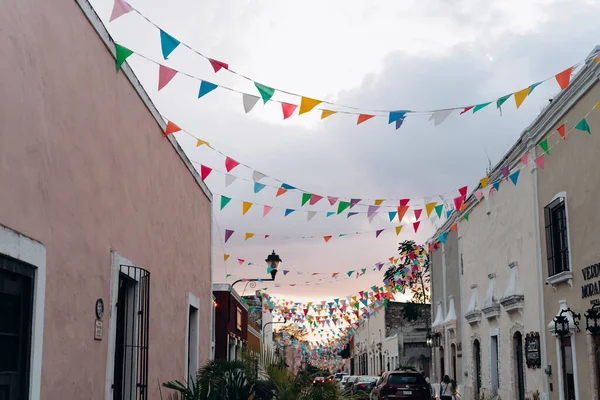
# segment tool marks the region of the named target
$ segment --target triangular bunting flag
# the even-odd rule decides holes
[[[307,221],[309,221],[318,213],[315,211],[308,211],[307,214]]]
[[[179,46],[180,42],[176,39],[165,32],[161,28],[160,32],[161,46],[163,57],[166,60],[171,53]]]
[[[284,216],[288,216],[289,215],[295,211],[295,209],[291,209],[287,208],[285,211],[285,212]]]
[[[569,85],[573,67],[570,67],[556,75],[555,78],[559,85],[561,89],[562,90],[563,90]]]
[[[397,214],[397,212],[395,211],[393,212],[388,212],[389,218],[391,223],[392,220],[393,221]]]
[[[541,149],[547,154],[549,154],[549,147],[547,139],[545,139],[539,144]]]
[[[381,206],[384,201],[385,200],[379,199],[378,199],[374,201],[374,204],[380,206]]]
[[[506,166],[501,169],[502,176],[503,174],[504,179],[508,179],[509,172],[509,168],[510,167]]]
[[[360,114],[357,119],[357,125],[358,125],[374,117],[374,115],[366,114]]]
[[[482,190],[476,190],[474,193],[474,194],[478,201],[482,201],[481,200],[483,196],[483,194]]]
[[[173,78],[177,73],[177,71],[168,67],[159,64],[158,92],[159,91],[165,87]]]
[[[315,194],[311,194],[310,200],[309,203],[310,205],[314,205],[318,203],[322,198],[323,200],[323,196],[320,196]]]
[[[376,231],[376,239],[384,230],[384,229],[380,229]]]
[[[231,230],[227,230],[226,228],[225,233],[225,243],[227,243],[227,242],[233,234],[235,232]]]
[[[327,212],[326,215],[326,217],[329,217],[336,214],[335,212]]]
[[[220,209],[223,210],[226,205],[231,201],[231,198],[221,195],[221,200]]]
[[[393,111],[389,113],[388,125],[389,124],[399,121],[399,120],[404,119],[404,118],[408,111],[403,110],[401,111]]]
[[[263,85],[257,82],[254,82],[254,83],[260,94],[263,100],[264,104],[265,104],[271,99],[274,94],[275,90],[272,88]]]
[[[468,222],[469,218],[469,213],[465,213],[464,215],[464,219]]]
[[[254,170],[252,175],[253,179],[255,182],[259,181],[263,178],[267,176],[258,171]]]
[[[310,200],[312,195],[309,193],[304,192],[302,195],[301,206],[303,206]]]
[[[508,95],[503,96],[497,99],[496,104],[498,109],[499,108],[500,108],[506,100],[512,96],[512,94],[508,94]]]
[[[467,194],[468,186],[465,186],[458,189],[458,190],[461,196],[465,199],[466,199]]]
[[[586,119],[585,118],[580,121],[579,121],[575,127],[575,129],[588,132],[588,134],[591,134],[591,130],[589,125]]]
[[[249,113],[253,108],[255,106],[259,99],[259,97],[244,93],[243,96],[243,105],[245,113]]]
[[[455,207],[456,210],[460,210],[461,205],[463,204],[463,200],[464,200],[462,196],[460,196],[453,199]]]
[[[497,191],[499,191],[500,181],[498,180],[493,183],[493,188]]]
[[[395,125],[395,129],[398,130],[402,125],[405,120],[405,117],[403,117],[401,118],[397,120],[396,119]]]
[[[487,177],[485,177],[480,180],[481,188],[485,188],[487,187],[489,182],[489,178]]]
[[[255,182],[254,185],[254,193],[258,193],[263,189],[264,189],[266,185],[258,182]]]
[[[438,217],[438,218],[442,218],[441,217],[443,209],[443,204],[441,204],[436,206],[435,205],[435,210]]]
[[[265,217],[273,208],[273,207],[268,205],[264,205],[263,208],[263,217]]]
[[[278,188],[276,195],[276,197],[278,197],[286,193],[287,191],[286,189],[279,187],[281,188]]]
[[[200,98],[214,90],[218,87],[218,85],[202,80],[200,86],[198,97],[199,98]]]
[[[201,177],[202,181],[206,181],[204,180],[209,176],[212,171],[212,168],[202,165],[201,166]]]
[[[374,215],[380,207],[378,206],[373,205],[369,205],[368,208],[367,215],[369,218],[373,216],[375,216]]]
[[[225,262],[229,259],[230,255],[228,254],[224,254],[224,262]]]
[[[210,147],[210,144],[207,142],[203,140],[199,139],[197,139],[197,142],[196,147],[199,147],[203,145],[208,145],[206,146]]]
[[[249,211],[253,204],[253,203],[245,201],[243,203],[242,211],[242,215],[244,215]]]
[[[168,136],[168,135],[176,132],[181,131],[181,128],[177,126],[177,125],[170,121],[168,121],[166,127],[164,136]]]
[[[322,110],[321,117],[321,119],[324,119],[333,114],[337,113],[336,111],[328,110]]]
[[[517,170],[509,176],[510,179],[515,186],[517,185],[518,180],[520,172],[520,170]]]
[[[432,203],[428,203],[425,205],[426,211],[427,216],[429,217],[432,212],[437,204],[437,202],[430,202]]]
[[[340,201],[338,207],[337,214],[339,214],[349,207],[350,207],[350,202]]]
[[[233,183],[237,178],[238,177],[228,174],[226,174],[225,177],[225,186],[227,187]]]
[[[566,140],[565,125],[563,124],[557,128],[557,130],[562,138],[565,140]]]
[[[413,225],[413,226],[415,233],[417,233],[420,223],[420,221],[416,221],[418,222],[414,222]]]
[[[397,208],[398,217],[398,221],[401,222],[409,208],[409,206],[403,205],[402,205]]]
[[[448,109],[446,110],[440,110],[436,111],[430,116],[429,120],[434,122],[434,126],[437,126],[443,123],[447,118],[454,110],[455,109]]]
[[[333,237],[330,235],[322,237],[324,238],[325,242],[327,242]]]
[[[328,202],[329,200],[330,205],[334,205],[338,200],[338,197],[327,196]]]
[[[133,54],[134,53],[130,50],[118,44],[115,44],[116,60],[116,71],[118,72],[121,68],[122,65],[127,58]],[[116,4],[119,0],[118,0],[114,3]]]
[[[525,152],[527,153],[524,153],[520,160],[521,160],[522,164],[525,166],[529,165],[528,164],[528,159],[529,153]]]
[[[350,202],[350,207],[351,209],[362,200],[360,199],[351,199]]]
[[[418,220],[419,219],[422,212],[422,209],[418,209],[414,210],[414,215],[416,220]]]
[[[226,157],[225,164],[225,165],[227,172],[229,172],[239,165],[239,162],[238,162],[234,160],[229,157]]]
[[[282,101],[281,106],[282,106],[283,118],[284,120],[289,118],[294,112],[298,106],[295,104],[283,103]]]
[[[467,106],[469,107],[465,107],[460,113],[460,115],[462,115],[475,107],[476,106]]]
[[[487,102],[485,103],[479,104],[474,107],[473,109],[473,113],[475,113],[480,110],[491,104],[493,102]]]
[[[452,225],[451,228],[455,233],[458,233],[458,227],[457,223],[456,223]]]
[[[254,237],[254,233],[246,233],[245,236],[245,240],[247,240],[253,237]]]
[[[299,115],[310,112],[315,106],[319,105],[322,101],[302,96],[300,106]]]
[[[535,159],[535,162],[539,168],[543,170],[544,168],[544,154],[541,155]]]
[[[514,96],[515,102],[517,109],[518,109],[532,90],[531,87],[529,87],[514,93]]]
[[[216,73],[221,69],[223,68],[228,70],[229,68],[228,64],[214,59],[208,58],[208,60],[213,68],[214,72]]]
[[[132,7],[127,3],[123,0],[115,0],[109,22],[111,22],[116,19],[123,15],[124,15],[132,11]]]
[[[399,235],[401,231],[403,226],[401,225],[395,227],[396,236],[398,236]]]

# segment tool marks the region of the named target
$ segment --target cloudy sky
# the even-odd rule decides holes
[[[416,0],[367,2],[354,0],[303,1],[229,0],[131,0],[132,6],[166,31],[203,54],[228,63],[231,68],[263,84],[310,97],[366,109],[399,109],[426,110],[471,105],[493,100],[547,78],[586,58],[596,44],[600,6],[597,1],[523,0]],[[198,100],[198,81],[179,75],[158,93],[156,65],[135,55],[127,59],[162,114],[227,155],[271,177],[313,193],[346,198],[375,199],[415,198],[410,204],[423,206],[424,198],[440,194],[457,195],[456,188],[468,185],[470,191],[484,174],[489,159],[494,165],[559,89],[554,80],[539,86],[517,111],[511,98],[503,107],[502,117],[493,105],[474,114],[451,115],[442,125],[434,127],[426,116],[409,117],[397,132],[384,118],[375,118],[357,127],[356,116],[336,114],[321,122],[318,111],[284,120],[278,103],[259,104],[248,114],[244,113],[241,95],[219,89]],[[408,224],[397,238],[386,212],[398,204],[388,201],[370,224],[364,213],[350,218],[318,214],[308,223],[306,210],[332,211],[327,201],[300,209],[301,194],[290,192],[275,199],[277,181],[264,177],[267,187],[258,194],[253,194],[252,171],[240,166],[231,172],[240,178],[226,188],[224,175],[214,170],[206,182],[214,193],[213,282],[224,282],[227,273],[236,278],[266,276],[264,258],[274,249],[284,261],[281,268],[291,271],[287,276],[278,275],[279,289],[270,284],[258,284],[279,297],[321,300],[350,295],[380,282],[382,273],[372,271],[373,265],[396,254],[398,240],[413,239],[422,243],[435,231],[435,223],[424,218],[416,235]],[[116,42],[158,61],[163,61],[158,30],[134,12],[109,23],[113,0],[90,1]],[[252,84],[223,70],[216,75],[207,60],[180,45],[163,64],[200,78],[258,95]],[[191,159],[224,171],[224,158],[180,132],[175,135]],[[364,276],[329,283],[330,273],[369,268]],[[233,198],[224,211],[219,211],[220,193]],[[298,104],[299,98],[276,93],[274,99]],[[243,200],[257,203],[245,216],[240,215]],[[225,228],[237,232],[226,244],[222,242]],[[337,234],[368,230],[368,234],[336,238]],[[263,219],[263,204],[276,207]],[[244,232],[256,233],[256,237],[244,242]],[[299,210],[284,218],[284,208]],[[389,228],[376,239],[373,230]],[[334,238],[326,244],[321,236],[333,234]],[[227,263],[222,262],[224,253],[232,255]],[[366,211],[366,206],[356,206],[353,211]],[[274,235],[266,241],[261,234]],[[246,260],[241,267],[236,259]]]

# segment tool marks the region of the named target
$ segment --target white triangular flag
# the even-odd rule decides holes
[[[444,110],[439,110],[434,112],[431,116],[429,120],[433,120],[434,121],[434,125],[437,126],[444,122],[447,117],[455,110],[453,109],[446,109]]]
[[[267,176],[265,175],[260,172],[255,170],[254,172],[253,170],[253,180],[256,182],[260,181],[263,178]]]
[[[248,113],[251,111],[258,101],[259,97],[248,94],[243,94],[243,104],[245,112]]]
[[[307,214],[307,221],[309,221],[318,213],[315,211],[308,211]]]
[[[225,186],[227,187],[233,183],[237,178],[238,177],[229,174],[225,174]]]

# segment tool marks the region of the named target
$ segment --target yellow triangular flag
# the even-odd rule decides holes
[[[243,215],[245,215],[249,210],[252,207],[253,203],[248,202],[244,201],[243,204],[242,216]]]
[[[380,206],[383,202],[385,200],[380,199],[376,199],[378,200],[375,200],[374,204],[378,206]]]
[[[600,63],[600,56],[596,56],[595,58],[595,62],[598,63]]]
[[[299,112],[299,115],[309,112],[316,106],[320,104],[322,101],[302,96],[301,101]]]
[[[428,203],[425,205],[426,209],[427,216],[429,217],[432,212],[437,204],[437,202],[430,202],[432,203]]]
[[[394,260],[394,264],[397,264],[399,259],[400,258],[395,258]]]
[[[395,227],[396,235],[398,236],[401,231],[403,226],[401,225]]]
[[[532,88],[528,87],[527,88],[520,91],[514,93],[514,97],[517,109],[519,108],[530,92]]]
[[[480,181],[480,183],[482,187],[483,188],[487,187],[489,182],[489,178],[487,176],[483,178]]]
[[[226,262],[230,256],[229,254],[224,254],[224,261]]]
[[[599,101],[596,105],[596,108],[600,108],[600,103]]]
[[[253,237],[254,235],[254,233],[246,233],[245,236],[245,240],[249,240],[248,239]]]
[[[210,147],[209,143],[206,141],[199,139],[197,139],[197,145],[195,146],[199,147],[203,145],[208,145],[206,146]]]
[[[322,110],[321,119],[324,119],[331,115],[335,114],[336,112],[337,111],[327,110]]]

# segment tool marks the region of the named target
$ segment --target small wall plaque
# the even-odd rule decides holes
[[[538,332],[531,332],[526,334],[525,343],[525,349],[526,363],[528,368],[536,369],[541,367],[541,357],[540,340],[540,336]]]
[[[103,334],[103,322],[100,320],[98,319],[94,321],[96,322],[95,323],[94,340],[102,340]]]
[[[104,303],[102,299],[100,297],[98,300],[97,298],[96,304],[95,311],[97,319],[102,319],[104,312]]]

